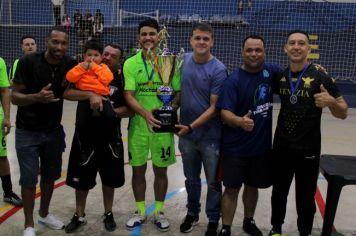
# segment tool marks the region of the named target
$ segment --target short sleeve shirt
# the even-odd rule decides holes
[[[31,94],[40,92],[42,88],[46,86],[50,83],[52,84],[51,90],[52,89],[56,98],[60,98],[60,101],[51,103],[36,103],[25,106],[18,106],[18,109],[16,119],[16,127],[22,129],[37,131],[46,131],[51,130],[60,126],[63,108],[63,93],[67,85],[65,76],[68,71],[78,63],[76,61],[68,56],[65,56],[59,64],[55,65],[51,65],[45,60],[44,53],[46,52],[39,52],[37,53],[33,53],[25,56],[20,59],[17,68],[14,79],[14,83],[25,86],[24,94]]]
[[[231,127],[224,125],[222,137],[222,150],[224,154],[224,158],[237,158],[249,156],[257,156],[262,155],[272,147],[272,120],[273,98],[272,84],[273,80],[277,76],[280,71],[279,66],[271,64],[264,64],[263,69],[257,73],[250,73],[240,68],[235,71],[225,80],[222,91],[217,104],[217,108],[227,110],[236,115],[241,117],[251,111],[251,118],[254,122],[254,127],[252,131],[248,132],[239,127]]]
[[[321,143],[321,132],[320,128],[321,122],[322,109],[315,106],[314,94],[320,93],[320,85],[322,84],[328,91],[330,95],[336,98],[341,96],[338,88],[335,83],[335,79],[332,78],[316,65],[312,64],[311,63],[301,78],[300,84],[296,90],[295,94],[297,97],[297,103],[293,104],[290,102],[291,92],[289,81],[289,67],[284,71],[278,79],[278,91],[281,101],[281,106],[278,118],[274,141],[273,148],[285,149],[305,155],[320,155]],[[291,73],[293,84],[295,85],[298,77],[300,77],[301,72]]]
[[[221,87],[227,76],[227,70],[223,63],[216,58],[215,57],[209,61],[201,64],[195,62],[191,53],[185,53],[182,69],[182,88],[181,97],[180,118],[180,122],[185,125],[190,124],[205,112],[210,106],[210,96],[215,95],[219,96]],[[192,133],[185,135],[186,138],[193,140],[219,140],[221,133],[221,123],[219,115],[204,123],[202,126],[195,129]]]

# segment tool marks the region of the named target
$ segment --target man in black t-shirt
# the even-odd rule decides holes
[[[25,230],[23,235],[35,235],[33,213],[37,180],[37,176],[40,171],[41,175],[41,180],[40,184],[41,192],[41,199],[39,213],[39,223],[43,224],[53,229],[64,229],[64,224],[48,212],[53,190],[55,180],[59,179],[61,175],[62,154],[64,150],[64,134],[61,122],[63,107],[63,93],[67,85],[65,77],[67,71],[76,65],[76,61],[68,56],[65,55],[69,45],[69,38],[67,33],[64,28],[58,26],[51,29],[47,37],[46,42],[47,49],[43,52],[29,54],[20,59],[17,67],[17,71],[13,80],[11,100],[13,104],[18,106],[16,121],[15,146],[20,168],[20,182],[22,194],[25,218]]]
[[[319,66],[308,62],[307,57],[310,51],[310,47],[307,33],[302,31],[293,31],[288,34],[288,39],[284,48],[289,60],[289,65],[275,83],[276,87],[275,92],[279,94],[281,101],[281,106],[279,114],[273,143],[274,155],[275,160],[273,173],[276,175],[274,179],[272,194],[272,212],[271,223],[273,227],[269,235],[281,235],[286,211],[287,198],[290,186],[295,175],[296,206],[297,208],[298,219],[297,223],[300,236],[310,235],[312,230],[314,216],[316,209],[314,197],[316,192],[321,146],[321,132],[320,128],[322,111],[323,107],[328,107],[332,115],[338,118],[345,119],[347,115],[348,106],[340,94],[334,80]]]
[[[87,222],[85,216],[86,199],[90,189],[96,185],[95,179],[98,171],[101,177],[104,202],[104,225],[107,231],[113,231],[117,228],[113,216],[112,209],[114,194],[114,189],[123,186],[125,179],[124,171],[123,146],[121,136],[120,126],[121,118],[130,116],[132,113],[127,107],[123,94],[123,79],[120,67],[120,60],[123,51],[118,45],[111,43],[104,48],[103,57],[103,63],[107,64],[114,75],[114,79],[110,85],[110,96],[109,98],[112,103],[117,116],[117,127],[119,134],[117,141],[119,144],[119,150],[113,150],[107,139],[107,134],[103,133],[105,123],[101,121],[99,117],[92,117],[93,123],[90,138],[95,140],[93,146],[94,154],[87,162],[83,163],[80,159],[80,143],[77,137],[77,132],[75,132],[69,159],[66,184],[75,188],[76,200],[76,211],[70,222],[64,230],[68,233],[72,233]],[[81,111],[81,101],[90,100],[91,109],[96,110],[102,110],[102,101],[106,98],[89,91],[83,91],[70,87],[65,92],[65,98],[74,101],[78,101],[77,114]],[[81,121],[76,119],[76,124]]]

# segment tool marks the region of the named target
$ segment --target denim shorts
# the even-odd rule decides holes
[[[15,146],[20,169],[20,185],[24,187],[35,187],[37,183],[37,177],[40,172],[42,183],[51,183],[60,178],[61,174],[62,158],[64,143],[64,132],[62,126],[50,131],[32,131],[16,128],[15,135]]]

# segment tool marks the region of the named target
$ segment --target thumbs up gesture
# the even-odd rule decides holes
[[[330,95],[323,85],[322,83],[320,86],[320,93],[318,93],[314,94],[314,98],[316,107],[322,108],[330,106],[334,103],[335,103],[335,98]]]
[[[56,102],[60,100],[59,98],[55,98],[55,96],[52,90],[51,89],[52,84],[50,82],[49,84],[42,88],[40,92],[37,95],[37,101],[41,102],[42,103],[47,103]]]
[[[254,122],[251,118],[251,111],[249,110],[247,114],[246,114],[242,117],[240,127],[246,131],[250,132],[252,131],[254,126]]]

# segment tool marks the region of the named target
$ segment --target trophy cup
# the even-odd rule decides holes
[[[158,98],[163,102],[163,106],[158,109],[153,111],[154,117],[161,122],[160,128],[153,127],[153,131],[158,132],[178,132],[177,127],[176,129],[174,125],[178,123],[176,110],[172,109],[171,102],[174,97],[175,93],[171,86],[171,82],[174,75],[180,72],[180,68],[182,64],[183,60],[182,61],[184,50],[182,50],[176,55],[169,50],[167,44],[167,37],[169,37],[166,27],[164,27],[159,33],[160,40],[159,45],[159,49],[157,55],[152,55],[148,57],[154,59],[149,61],[153,67],[158,73],[161,80],[163,84],[158,88],[157,93]],[[149,54],[153,52],[152,51],[147,53]]]

